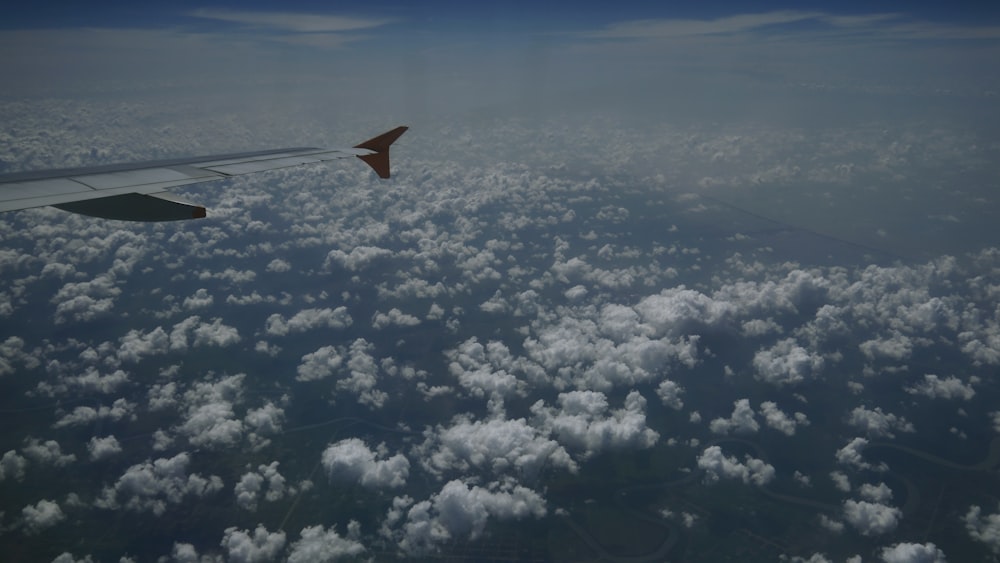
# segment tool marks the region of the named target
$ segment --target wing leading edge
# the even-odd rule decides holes
[[[382,178],[390,178],[389,147],[409,128],[401,126],[350,148],[331,149],[315,148],[289,148],[243,153],[70,169],[39,171],[0,175],[0,211],[9,211],[49,205],[71,212],[112,219],[139,221],[168,221],[206,217],[205,207],[174,199],[164,192],[171,188],[270,170],[353,157],[363,160]]]

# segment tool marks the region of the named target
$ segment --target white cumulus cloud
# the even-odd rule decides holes
[[[762,460],[746,455],[744,464],[732,456],[726,457],[719,446],[710,446],[704,450],[697,460],[697,466],[706,471],[706,478],[710,481],[717,481],[721,479],[738,479],[745,483],[761,486],[765,485],[775,478],[775,468]]]
[[[284,531],[270,532],[262,525],[258,525],[254,531],[242,530],[232,527],[225,529],[223,538],[220,544],[225,550],[231,563],[265,563],[277,560],[284,547],[286,538]]]
[[[911,433],[915,432],[914,426],[903,417],[890,413],[883,412],[881,408],[868,409],[860,405],[852,410],[847,420],[848,424],[864,431],[871,437],[895,437],[894,431]]]
[[[92,437],[88,444],[88,451],[92,460],[99,460],[114,456],[122,451],[122,448],[115,436],[111,435],[103,438]]]
[[[407,512],[401,529],[388,532],[397,539],[399,545],[407,554],[414,555],[433,553],[441,543],[450,540],[475,540],[482,535],[490,518],[505,519],[542,518],[547,512],[545,501],[539,494],[525,487],[508,483],[495,483],[487,487],[470,486],[459,480],[452,480],[445,484],[441,490],[429,499],[415,504]],[[402,511],[408,501],[404,500],[400,503],[396,503],[386,523],[390,525],[401,519]]]
[[[729,418],[716,418],[709,423],[709,428],[713,433],[725,435],[731,433],[747,434],[756,433],[760,427],[759,423],[755,419],[755,413],[750,404],[748,399],[740,399],[734,402],[734,408],[733,412]]]
[[[640,448],[651,448],[659,438],[659,434],[646,426],[645,410],[646,401],[638,391],[631,391],[626,397],[623,409],[610,410],[605,394],[594,391],[574,391],[566,393],[560,393],[558,397],[559,408],[547,407],[542,400],[537,402],[530,408],[537,420],[536,425],[552,433],[563,444],[583,450],[583,458],[604,450],[629,447]]]
[[[476,468],[502,474],[512,470],[522,475],[533,476],[546,464],[575,472],[578,466],[559,443],[550,439],[522,419],[509,420],[499,419],[472,422],[466,418],[457,418],[450,427],[443,428],[439,426],[434,434],[421,449],[422,464],[431,472],[440,475],[447,471],[469,471]]]
[[[954,399],[960,399],[966,401],[972,399],[975,395],[975,391],[970,384],[966,384],[953,375],[943,379],[933,374],[925,374],[922,382],[906,388],[907,393],[922,395],[931,398]]]
[[[902,514],[899,509],[885,504],[863,501],[845,500],[843,507],[844,520],[863,535],[868,536],[880,535],[893,531],[897,526]]]
[[[322,455],[322,465],[331,479],[352,482],[371,488],[394,488],[404,486],[409,475],[410,463],[404,455],[398,454],[381,460],[385,455],[369,449],[361,439],[349,438],[328,446]]]
[[[1000,512],[983,515],[982,509],[976,505],[972,505],[963,517],[966,529],[972,539],[983,544],[987,547],[995,554],[1000,555]]]
[[[292,543],[287,563],[331,563],[335,561],[357,557],[366,551],[365,546],[354,538],[340,536],[333,525],[327,530],[321,525],[303,527],[300,533],[300,539]]]
[[[943,551],[941,550],[933,543],[928,542],[923,544],[911,543],[898,543],[881,549],[879,553],[881,560],[885,563],[946,563],[947,559]]]
[[[342,306],[334,308],[313,308],[301,310],[287,320],[281,314],[273,314],[266,320],[266,331],[269,336],[283,336],[293,333],[299,333],[320,328],[342,329],[351,326],[353,321],[346,307]]]
[[[34,505],[25,506],[22,511],[26,533],[34,534],[53,526],[65,519],[65,515],[62,511],[58,503],[48,500],[42,500]]]
[[[824,360],[822,356],[808,351],[796,343],[795,339],[789,338],[780,341],[772,347],[758,351],[754,356],[753,365],[756,371],[756,377],[761,380],[778,386],[796,384],[818,375],[824,366]]]
[[[202,497],[218,491],[223,487],[222,479],[214,475],[206,477],[193,473],[188,473],[187,468],[190,463],[190,456],[183,452],[171,458],[161,458],[154,461],[148,461],[129,467],[114,485],[106,486],[94,504],[100,508],[111,509],[123,508],[137,512],[151,512],[158,516],[163,514],[169,505],[179,504],[186,496]]]

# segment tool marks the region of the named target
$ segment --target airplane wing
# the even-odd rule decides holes
[[[389,146],[409,128],[401,126],[350,148],[289,148],[243,153],[121,164],[83,168],[37,171],[0,175],[0,212],[44,206],[52,206],[71,212],[111,219],[141,221],[169,221],[206,217],[205,207],[173,199],[164,193],[166,189],[258,172],[352,157],[357,157],[370,165],[381,178],[389,178]]]

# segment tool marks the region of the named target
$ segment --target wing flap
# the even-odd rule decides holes
[[[85,215],[108,219],[149,222],[183,220],[206,217],[206,211],[204,207],[181,201],[162,194],[150,194],[128,193],[115,196],[76,201],[55,205],[59,209]]]

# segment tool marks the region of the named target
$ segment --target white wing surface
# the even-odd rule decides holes
[[[158,221],[179,220],[206,217],[206,211],[204,207],[174,199],[163,193],[170,188],[259,172],[352,157],[357,157],[369,164],[382,179],[390,177],[389,147],[408,127],[399,127],[350,148],[331,149],[317,148],[287,148],[245,153],[119,164],[84,168],[37,171],[0,175],[0,212],[44,206],[52,206],[71,212],[112,219],[142,221]]]

